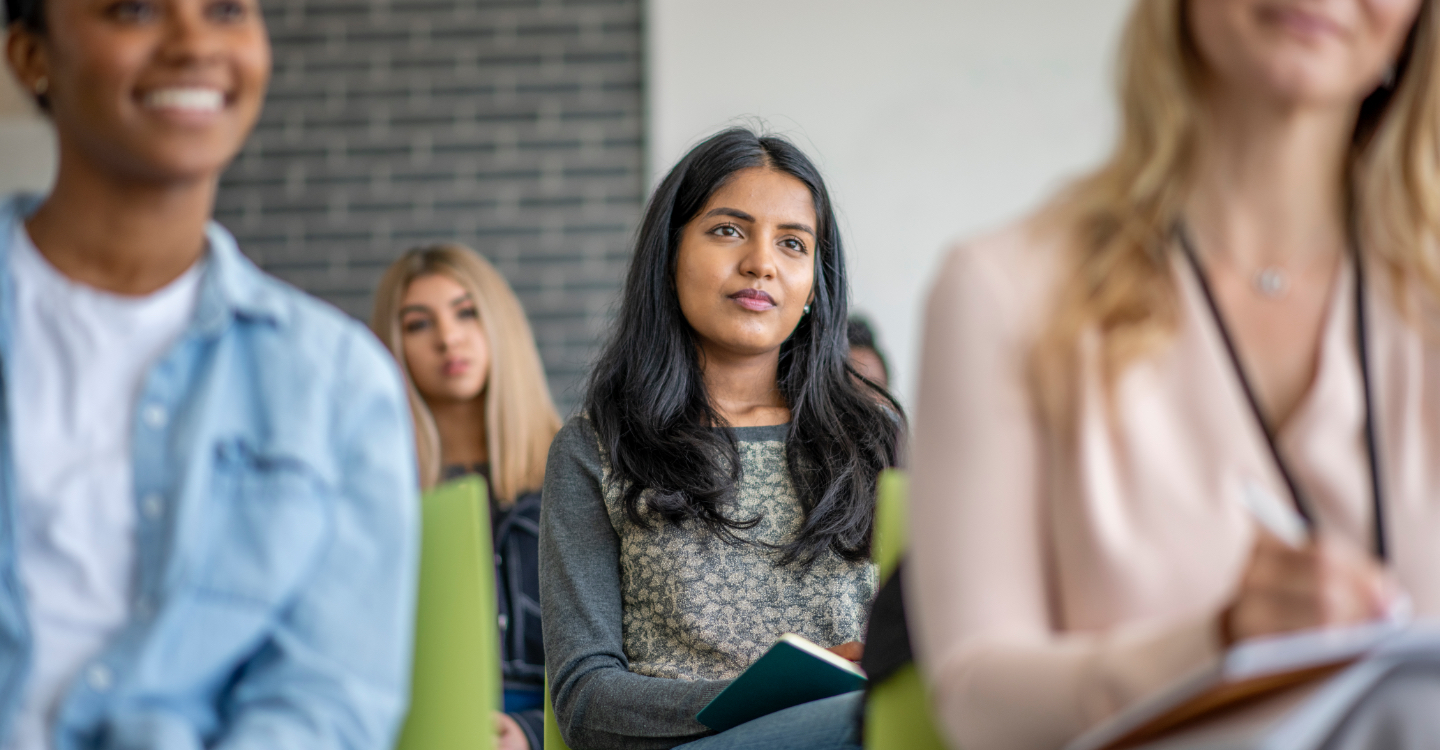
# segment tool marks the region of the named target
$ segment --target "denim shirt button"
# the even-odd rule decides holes
[[[159,519],[163,515],[164,509],[164,503],[163,499],[159,493],[149,493],[142,498],[141,505],[141,511],[146,518],[153,521]]]
[[[157,404],[151,404],[144,407],[142,414],[142,418],[146,425],[154,429],[159,429],[163,427],[168,417],[167,412],[164,407]]]
[[[86,682],[94,691],[102,693],[106,692],[113,686],[113,675],[110,669],[102,664],[96,664],[89,667],[86,672]]]

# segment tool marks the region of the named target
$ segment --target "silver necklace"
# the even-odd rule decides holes
[[[1252,287],[1261,295],[1268,298],[1277,298],[1283,296],[1288,290],[1290,285],[1288,275],[1283,268],[1276,266],[1270,266],[1261,269],[1252,276]]]

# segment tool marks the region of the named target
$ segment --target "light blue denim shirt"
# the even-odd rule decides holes
[[[208,256],[195,316],[177,344],[154,365],[144,381],[132,430],[137,545],[136,598],[131,619],[70,687],[54,723],[55,749],[176,750],[201,747],[312,750],[389,748],[406,709],[418,554],[418,497],[410,419],[395,363],[363,325],[262,273],[240,253],[229,233],[213,222],[207,230]],[[7,386],[18,363],[10,360],[14,295],[7,260],[17,223],[39,205],[34,197],[0,200],[0,584],[0,739],[8,735],[26,686],[33,645],[15,551],[15,490]]]

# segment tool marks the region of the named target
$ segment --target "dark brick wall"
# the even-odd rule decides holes
[[[576,387],[603,331],[624,267],[643,198],[641,22],[640,0],[267,0],[266,9],[275,55],[274,76],[262,121],[223,182],[216,216],[237,235],[243,249],[267,270],[367,320],[374,283],[398,253],[413,245],[451,239],[470,245],[494,262],[515,288],[531,319],[557,402],[567,411],[579,396]]]

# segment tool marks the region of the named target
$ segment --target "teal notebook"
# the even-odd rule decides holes
[[[868,680],[858,666],[796,634],[785,634],[762,656],[698,713],[696,719],[711,729],[722,731],[780,710],[804,703],[862,689]]]

